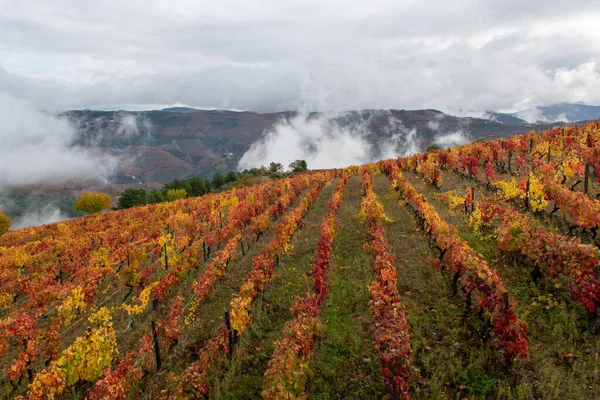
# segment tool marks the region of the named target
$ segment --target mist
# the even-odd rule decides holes
[[[85,214],[74,209],[74,199],[64,197],[47,195],[40,192],[27,193],[11,190],[4,190],[0,192],[0,209],[7,215],[12,218],[12,223],[11,230],[21,229],[25,227],[42,225],[61,221],[83,215]]]
[[[465,130],[460,129],[453,131],[447,131],[442,128],[441,122],[444,117],[441,114],[440,117],[427,123],[428,128],[435,132],[435,134],[432,143],[437,145],[445,149],[463,145],[469,143],[473,140],[472,136]]]
[[[470,135],[462,131],[453,132],[437,135],[434,139],[433,143],[434,143],[445,149],[452,147],[460,146],[468,143],[472,141],[472,139]]]
[[[293,161],[299,159],[306,160],[310,169],[335,168],[363,164],[382,159],[410,155],[420,151],[421,145],[415,129],[408,129],[387,111],[377,111],[365,117],[356,113],[332,112],[313,115],[302,113],[290,119],[282,120],[264,134],[262,138],[251,145],[250,149],[243,155],[238,164],[238,170],[267,165],[271,162],[278,162],[286,166]],[[384,138],[377,140],[369,125],[373,119],[385,117],[388,123],[383,127]]]
[[[15,230],[31,226],[36,226],[63,221],[64,220],[72,218],[68,215],[63,213],[59,208],[53,205],[48,205],[40,209],[28,209],[24,215],[14,219],[10,230]]]
[[[0,144],[0,188],[18,187],[53,182],[61,182],[76,179],[94,179],[105,180],[115,168],[118,160],[113,156],[101,153],[93,148],[85,148],[74,145],[78,134],[76,127],[66,119],[39,110],[26,101],[18,99],[4,92],[0,92]]]
[[[142,114],[136,114],[124,113],[119,116],[117,121],[118,127],[116,131],[116,135],[123,138],[129,139],[137,137],[141,135],[146,139],[150,138],[152,130],[152,123]]]

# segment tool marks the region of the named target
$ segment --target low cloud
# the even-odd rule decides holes
[[[291,162],[298,159],[306,160],[310,169],[332,168],[355,164],[362,164],[368,161],[370,157],[369,153],[371,146],[365,138],[367,133],[364,121],[343,127],[333,118],[342,114],[324,115],[311,118],[304,113],[288,120],[282,120],[266,133],[262,139],[252,144],[250,148],[242,157],[237,168],[241,170],[267,164],[272,161],[281,163],[286,166]]]
[[[241,158],[238,165],[238,170],[266,165],[272,162],[279,162],[286,166],[296,159],[306,160],[310,169],[334,168],[367,163],[381,159],[404,156],[418,152],[420,148],[416,130],[408,130],[387,111],[379,111],[364,117],[356,113],[326,113],[314,115],[300,114],[290,119],[280,121],[259,140],[252,144],[250,148]],[[370,128],[371,119],[386,117],[388,122],[383,128],[383,138],[377,141]]]
[[[61,182],[71,180],[93,179],[106,180],[117,164],[117,159],[92,148],[86,148],[76,145],[78,134],[76,127],[66,119],[39,110],[26,101],[18,99],[4,92],[0,92],[0,144],[0,187],[17,187],[52,182]]]
[[[4,213],[12,218],[12,222],[11,229],[14,230],[26,227],[43,225],[69,219],[82,214],[83,213],[74,210],[72,199],[50,196],[38,192],[28,193],[23,193],[9,190],[5,190],[0,193],[0,209]]]
[[[443,148],[447,148],[459,146],[466,144],[472,141],[472,139],[470,135],[462,131],[458,131],[450,133],[442,134],[435,137],[433,142]]]
[[[530,123],[543,122],[548,122],[544,115],[542,110],[536,107],[523,110],[516,113],[516,116]]]
[[[57,207],[53,205],[48,205],[40,209],[29,209],[25,210],[23,215],[14,219],[10,230],[15,230],[31,226],[36,226],[58,222],[71,218],[65,214]]]
[[[471,136],[466,130],[466,126],[464,126],[465,129],[461,129],[450,131],[445,130],[442,125],[441,122],[445,115],[441,114],[436,119],[428,122],[426,127],[434,131],[434,135],[432,143],[436,144],[443,148],[447,148],[459,146],[469,143],[474,139]]]
[[[142,114],[134,114],[127,113],[119,115],[118,122],[118,127],[116,132],[117,136],[129,139],[142,135],[149,139],[152,129],[152,123]]]

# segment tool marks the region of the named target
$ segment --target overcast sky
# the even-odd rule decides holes
[[[536,105],[568,101],[600,104],[600,0],[556,0],[417,0],[219,0],[150,1],[132,0],[0,0],[0,89],[7,96],[26,100],[43,109],[90,108],[116,108],[143,109],[175,104],[261,111],[277,111],[286,109],[329,110],[368,108],[436,108],[456,114],[466,110],[517,110]]]

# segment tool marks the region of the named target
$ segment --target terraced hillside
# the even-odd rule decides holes
[[[582,127],[568,127],[465,146],[343,169],[311,172],[246,188],[195,198],[102,214],[8,233],[0,237],[0,358],[4,368],[0,376],[0,393],[3,398],[174,399],[222,398],[311,399],[444,398],[595,398],[599,390],[600,238],[600,124],[592,123]]]

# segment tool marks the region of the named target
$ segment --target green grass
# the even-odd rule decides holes
[[[389,180],[384,175],[374,176],[374,188],[384,207],[386,215],[393,221],[384,226],[385,235],[389,243],[389,251],[394,255],[398,277],[398,287],[401,299],[408,312],[407,320],[411,328],[411,346],[413,353],[413,373],[411,384],[413,398],[420,399],[445,398],[485,398],[496,391],[498,370],[488,366],[497,364],[496,354],[476,333],[481,324],[475,316],[465,312],[465,303],[461,294],[454,295],[451,286],[451,278],[434,268],[430,262],[437,256],[429,247],[424,239],[424,232],[418,230],[413,214],[408,207],[398,204],[399,194],[388,192]]]
[[[374,278],[372,267],[372,257],[361,248],[367,239],[366,229],[358,220],[357,215],[359,211],[362,191],[360,176],[355,176],[348,181],[344,195],[342,206],[338,213],[339,227],[334,241],[330,275],[330,292],[322,306],[321,320],[323,325],[321,339],[314,352],[313,368],[314,372],[309,385],[309,397],[315,399],[370,399],[387,398],[379,362],[374,352],[370,334],[371,319],[368,306],[369,298],[367,286]]]
[[[516,314],[528,323],[530,357],[528,361],[515,362],[507,372],[500,374],[493,374],[494,364],[489,364],[484,371],[489,377],[496,379],[496,390],[486,397],[493,398],[528,399],[537,398],[560,399],[578,399],[597,398],[598,374],[600,370],[600,338],[591,332],[586,312],[571,298],[565,289],[568,279],[544,277],[535,284],[531,276],[532,266],[531,262],[513,254],[501,252],[493,239],[483,239],[471,232],[464,215],[451,212],[446,205],[434,198],[433,190],[414,174],[406,173],[411,182],[436,208],[442,217],[457,227],[462,238],[466,240],[472,248],[483,255],[490,266],[498,271],[511,297],[516,303]],[[446,173],[444,179],[453,187],[467,187],[464,183],[455,182],[456,178],[453,173]]]
[[[282,257],[273,279],[266,285],[262,296],[256,299],[251,309],[252,317],[252,327],[242,335],[233,360],[225,370],[217,371],[213,384],[216,389],[213,397],[219,399],[235,399],[260,398],[264,374],[274,349],[274,344],[280,337],[285,323],[293,317],[289,310],[296,296],[304,296],[312,287],[312,270],[316,240],[320,234],[320,224],[328,209],[327,203],[331,197],[335,186],[335,182],[322,189],[314,205],[304,218],[305,227],[297,231],[291,242],[293,247],[289,253]]]
[[[384,175],[373,176],[374,189],[391,222],[384,222],[384,232],[395,260],[399,294],[406,309],[411,338],[412,368],[409,382],[412,399],[598,399],[600,364],[600,337],[588,320],[588,314],[567,293],[568,278],[543,278],[536,282],[531,278],[532,263],[517,254],[501,252],[493,239],[484,239],[472,232],[463,213],[454,213],[435,197],[435,191],[414,174],[406,171],[405,175],[448,223],[456,226],[460,236],[498,272],[515,305],[517,315],[528,323],[530,360],[507,363],[482,333],[483,322],[473,309],[467,310],[462,292],[453,293],[451,275],[432,266],[436,254],[428,245],[423,231],[419,230],[410,208],[399,202],[399,193],[389,191],[389,179]],[[375,277],[372,255],[362,248],[368,239],[367,228],[357,217],[362,197],[361,177],[357,174],[348,181],[339,213],[337,234],[334,240],[328,281],[330,286],[329,293],[321,305],[319,339],[316,343],[310,365],[312,372],[305,391],[310,399],[388,399],[379,362],[374,352],[371,335],[373,323],[369,310],[368,286]],[[231,361],[223,353],[212,367],[208,377],[212,399],[252,399],[261,397],[264,374],[284,326],[292,317],[289,310],[294,299],[312,289],[312,267],[320,225],[335,187],[335,181],[325,187],[303,221],[305,225],[293,238],[291,251],[281,259],[273,277],[251,307],[252,325],[241,337]],[[179,344],[169,353],[164,342],[162,348],[163,366],[160,372],[150,371],[130,398],[160,398],[160,390],[169,386],[169,373],[179,373],[197,358],[197,353],[223,321],[223,314],[252,269],[252,259],[273,237],[276,220],[269,230],[242,255],[235,257],[212,295],[198,307],[195,323],[185,327]],[[139,347],[139,339],[153,320],[164,318],[178,292],[187,300],[192,296],[191,285],[203,271],[204,264],[180,280],[165,304],[136,316],[133,330],[119,336],[120,355]],[[473,185],[452,172],[444,172],[442,192],[455,188],[460,193]],[[85,382],[69,389],[63,398],[81,398],[94,383]],[[76,327],[64,337],[64,347],[84,333],[85,327]],[[115,329],[120,332],[128,326],[130,318],[120,314],[114,318]],[[114,282],[106,281],[100,285],[98,298],[106,298]],[[563,228],[536,216],[533,223],[558,231]],[[107,302],[106,306],[115,306],[124,300],[125,291]],[[9,398],[10,386],[0,388],[0,398]],[[18,392],[22,394],[27,383],[23,381]],[[130,298],[139,294],[138,288]]]

